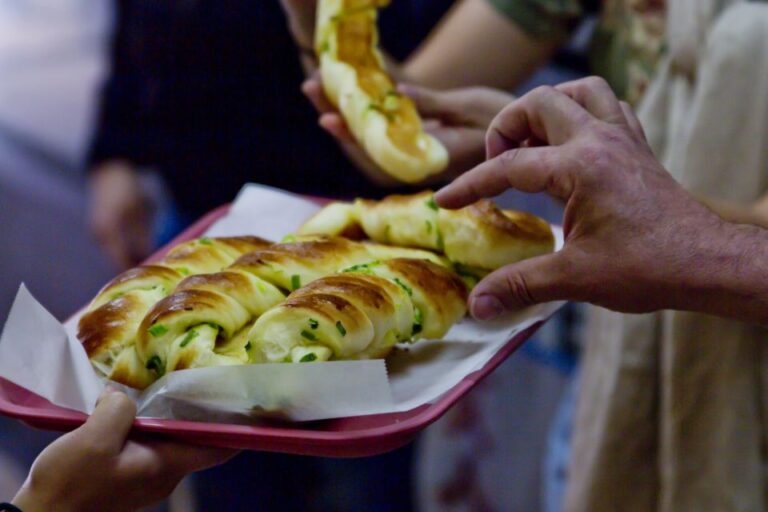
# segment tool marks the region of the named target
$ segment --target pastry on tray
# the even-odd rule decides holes
[[[215,272],[229,265],[245,253],[270,246],[271,242],[255,237],[249,237],[203,238],[183,243],[175,247],[161,260],[150,265],[143,265],[123,272],[103,287],[87,308],[78,325],[78,337],[95,367],[104,375],[114,380],[134,387],[143,388],[154,380],[152,374],[145,368],[146,363],[138,358],[135,351],[136,332],[144,317],[154,304],[170,293],[186,275]]]
[[[327,205],[305,223],[297,232],[302,235],[317,234],[365,237],[380,243],[429,249],[445,255],[460,272],[481,276],[507,264],[550,252],[554,249],[554,236],[548,223],[535,215],[523,212],[499,209],[492,201],[484,199],[462,209],[450,210],[439,208],[434,201],[431,190],[411,195],[391,195],[379,201],[358,199],[353,202],[334,202]]]
[[[331,203],[306,223],[298,234],[286,236],[280,244],[253,237],[203,238],[178,245],[157,263],[137,267],[120,274],[101,290],[80,320],[78,334],[95,368],[107,378],[142,390],[170,371],[202,367],[270,363],[300,363],[331,360],[385,358],[397,343],[410,343],[422,338],[439,339],[466,314],[467,293],[478,278],[504,264],[553,250],[552,231],[544,221],[525,213],[501,211],[493,203],[482,201],[459,211],[437,209],[431,191],[407,196],[391,196],[381,201],[358,200],[352,203]]]

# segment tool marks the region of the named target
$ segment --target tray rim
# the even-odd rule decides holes
[[[351,422],[363,418],[374,423],[378,417],[382,417],[382,424],[354,430],[321,430],[298,427],[230,424],[147,418],[137,418],[133,423],[136,431],[162,434],[197,444],[242,449],[254,449],[298,454],[343,457],[368,456],[386,452],[408,443],[422,430],[440,418],[460,399],[491,373],[548,320],[551,316],[528,327],[509,340],[483,367],[468,375],[434,402],[401,412],[342,418]],[[76,428],[85,422],[88,415],[51,404],[46,407],[32,407],[6,400],[4,390],[9,387],[20,388],[26,397],[41,397],[0,377],[0,414],[22,421],[36,428],[66,431]],[[215,222],[228,213],[231,205],[225,204],[206,214],[152,254],[144,263],[150,263],[159,259],[173,246],[201,235]],[[320,198],[309,198],[321,205],[329,200]]]

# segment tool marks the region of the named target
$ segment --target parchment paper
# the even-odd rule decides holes
[[[538,321],[548,319],[563,303],[550,303],[529,308],[513,317],[492,323],[482,323],[466,318],[451,329],[443,340],[424,340],[397,351],[385,361],[340,361],[294,364],[272,364],[194,369],[169,373],[142,393],[122,387],[138,401],[139,416],[146,417],[241,423],[248,423],[261,416],[303,421],[403,411],[434,401],[471,373],[481,368],[514,335]],[[107,382],[96,374],[75,334],[79,314],[62,325],[21,285],[0,339],[0,376],[60,406],[89,413]],[[257,235],[277,241],[293,231],[318,209],[317,205],[293,194],[259,185],[247,185],[239,194],[229,213],[210,228],[205,236]],[[562,247],[562,231],[556,230],[557,247]]]

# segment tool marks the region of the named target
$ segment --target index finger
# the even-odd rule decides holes
[[[586,110],[566,94],[551,87],[544,86],[536,89],[504,108],[494,119],[489,127],[486,137],[486,155],[488,159],[493,158],[506,151],[517,148],[525,141],[532,138],[540,140],[549,145],[560,145],[570,140],[581,127],[593,118]]]
[[[627,122],[619,100],[605,79],[595,76],[565,83],[555,86],[557,90],[566,94],[598,119],[615,124],[626,124]]]
[[[452,209],[463,207],[480,199],[495,196],[510,188],[532,193],[539,192],[546,192],[564,199],[572,192],[569,180],[562,179],[563,174],[558,172],[561,164],[567,156],[562,148],[537,147],[535,148],[520,148],[507,151],[496,157],[486,161],[461,176],[435,194],[434,199],[440,207]]]

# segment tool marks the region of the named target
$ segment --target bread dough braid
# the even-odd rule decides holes
[[[78,336],[94,366],[106,377],[139,388],[145,387],[155,379],[135,352],[137,328],[150,308],[174,289],[185,275],[206,272],[215,272],[228,265],[244,253],[270,246],[271,242],[256,237],[245,236],[222,238],[201,238],[178,245],[157,263],[137,267],[123,272],[103,287],[88,307],[78,324]]]
[[[358,199],[353,203],[331,203],[306,222],[298,231],[299,235],[350,233],[362,230],[369,238],[378,242],[430,249],[444,253],[460,272],[478,277],[507,264],[550,252],[554,249],[554,236],[546,221],[528,213],[499,209],[491,200],[483,200],[462,209],[450,210],[439,208],[434,201],[431,190],[411,195],[391,195],[379,201]]]
[[[448,162],[448,153],[439,141],[423,131],[421,120],[411,99],[397,92],[395,84],[386,72],[382,57],[378,50],[377,9],[386,5],[389,1],[375,0],[319,0],[317,12],[316,49],[319,61],[324,89],[327,97],[339,109],[352,133],[371,158],[386,172],[404,182],[415,183],[443,170]]]
[[[308,286],[294,292],[282,303],[261,316],[253,326],[248,336],[253,345],[254,362],[299,362],[334,359],[363,359],[385,357],[397,342],[414,340],[422,336],[442,337],[452,325],[466,313],[467,290],[460,278],[447,269],[427,260],[401,258],[355,265],[338,274],[316,280]]]
[[[249,353],[253,345],[246,334],[255,320],[267,310],[284,299],[283,293],[301,288],[342,268],[371,262],[383,257],[405,256],[435,260],[437,266],[441,259],[426,251],[406,248],[384,247],[378,244],[366,244],[339,238],[312,237],[280,244],[246,254],[221,272],[190,277],[181,282],[174,292],[154,305],[139,326],[136,347],[137,354],[156,378],[167,372],[188,368],[240,364],[255,360]]]

